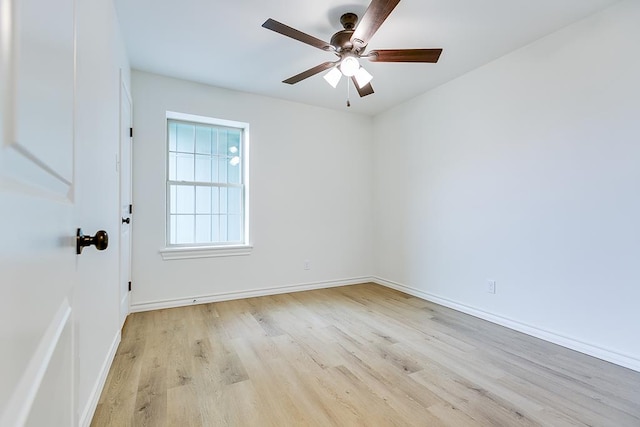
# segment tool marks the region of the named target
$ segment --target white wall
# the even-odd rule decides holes
[[[371,137],[371,118],[248,94],[134,71],[132,78],[134,109],[133,179],[134,185],[132,308],[136,310],[157,307],[157,302],[168,301],[170,305],[191,297],[216,298],[223,294],[246,295],[248,291],[271,292],[270,288],[314,284],[318,286],[369,277],[371,269]],[[163,261],[158,251],[165,246],[165,189],[166,110],[250,123],[251,240],[254,246],[252,255],[214,258]],[[303,270],[304,259],[311,260],[311,270]]]
[[[375,273],[383,282],[640,370],[640,229],[640,57],[637,53],[640,36],[640,1],[626,1],[510,54],[375,118],[374,205],[375,217]],[[486,279],[497,280],[497,294],[486,293]]]
[[[118,342],[120,330],[119,313],[119,177],[116,168],[116,156],[119,151],[119,117],[120,69],[126,82],[130,72],[112,0],[91,0],[76,3],[77,41],[76,113],[76,187],[77,225],[87,234],[92,235],[101,228],[109,233],[109,248],[101,253],[92,248],[86,248],[77,263],[78,276],[73,298],[74,320],[76,324],[76,344],[77,348],[76,375],[77,410],[80,424],[89,425],[113,352]]]

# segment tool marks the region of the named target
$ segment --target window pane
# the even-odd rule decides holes
[[[169,199],[170,213],[174,214],[177,213],[176,190],[177,185],[171,185],[169,189]]]
[[[228,240],[230,241],[237,242],[241,241],[242,233],[242,223],[240,215],[228,215]]]
[[[211,242],[211,219],[210,215],[196,215],[196,220],[195,243],[206,243]]]
[[[241,183],[240,178],[240,171],[241,167],[240,162],[240,158],[236,156],[231,158],[227,167],[228,173],[228,183],[239,184]]]
[[[213,128],[212,130],[211,128],[211,143],[212,149],[211,153],[215,155],[218,151],[218,136],[219,132],[217,128]]]
[[[196,129],[196,147],[195,151],[199,154],[211,154],[211,134],[212,130],[210,127],[198,126]]]
[[[194,154],[177,154],[176,176],[176,180],[181,181],[194,181]]]
[[[194,196],[194,192],[195,188],[192,186],[177,186],[177,191],[176,198],[177,204],[176,213],[183,214],[187,213],[190,214],[194,213],[195,204]]]
[[[228,204],[228,189],[224,187],[222,187],[218,189],[220,194],[219,201],[219,212],[223,214],[227,213],[228,212],[227,208]]]
[[[228,181],[227,175],[227,171],[229,160],[226,156],[222,157],[222,156],[218,158],[218,182],[223,183],[227,183]]]
[[[218,215],[212,215],[211,220],[211,236],[212,242],[219,242],[220,240],[220,216]]]
[[[228,241],[227,220],[227,216],[225,215],[221,215],[220,218],[220,234],[219,241],[222,242],[226,242]]]
[[[228,154],[228,130],[226,129],[219,129],[218,132],[218,148],[217,153],[222,156],[227,156]]]
[[[213,187],[212,189],[211,187],[212,195],[212,213],[220,213],[220,192],[218,187]]]
[[[177,240],[176,235],[176,223],[177,225],[176,216],[174,215],[170,215],[170,243],[175,245]]]
[[[213,156],[210,161],[211,161],[212,173],[212,182],[220,182],[218,176],[219,175],[218,170],[218,158],[217,156]]]
[[[169,150],[172,151],[176,151],[176,127],[177,127],[176,123],[170,122],[169,123],[168,127],[169,141]]]
[[[228,213],[233,214],[240,214],[242,205],[241,204],[242,199],[241,198],[242,194],[242,190],[239,188],[227,188],[228,200]]]
[[[169,154],[169,180],[176,180],[176,171],[177,157],[175,153],[171,152]]]
[[[195,174],[195,181],[202,182],[211,182],[211,160],[210,156],[202,155],[196,155],[195,162],[196,167]]]
[[[195,126],[193,125],[178,123],[177,126],[177,151],[181,152],[194,153],[195,130]]]
[[[211,195],[211,187],[196,187],[196,214],[208,214],[212,213],[211,210],[212,206]]]
[[[176,244],[194,243],[194,215],[177,215],[176,236]]]
[[[225,154],[229,156],[237,156],[241,155],[240,150],[241,130],[228,130],[228,150]]]

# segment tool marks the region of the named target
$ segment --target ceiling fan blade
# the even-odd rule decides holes
[[[357,82],[354,75],[353,77],[352,75],[351,79],[359,94],[361,98],[362,97],[375,93],[370,83],[368,83],[361,88],[359,87]]]
[[[334,48],[328,43],[279,22],[269,18],[261,26],[265,28],[289,37],[322,50],[333,50]]]
[[[372,0],[372,1],[356,27],[351,39],[353,43],[365,46],[400,1],[401,0]]]
[[[334,66],[337,62],[325,62],[294,76],[287,79],[283,81],[283,83],[292,84],[292,85],[328,69]]]
[[[394,49],[392,50],[373,50],[368,53],[367,58],[373,62],[408,62],[431,63],[437,63],[442,52],[442,49]]]

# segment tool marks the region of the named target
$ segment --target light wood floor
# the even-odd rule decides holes
[[[216,303],[134,314],[130,316],[93,420],[92,426],[434,426],[640,426],[640,374],[378,285],[360,285]]]

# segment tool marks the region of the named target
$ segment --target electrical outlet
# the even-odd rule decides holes
[[[304,269],[305,270],[310,270],[311,268],[311,264],[310,260],[304,260],[304,265],[303,263]]]
[[[496,292],[496,281],[494,280],[488,280],[487,283],[487,291],[488,293],[495,294]]]

